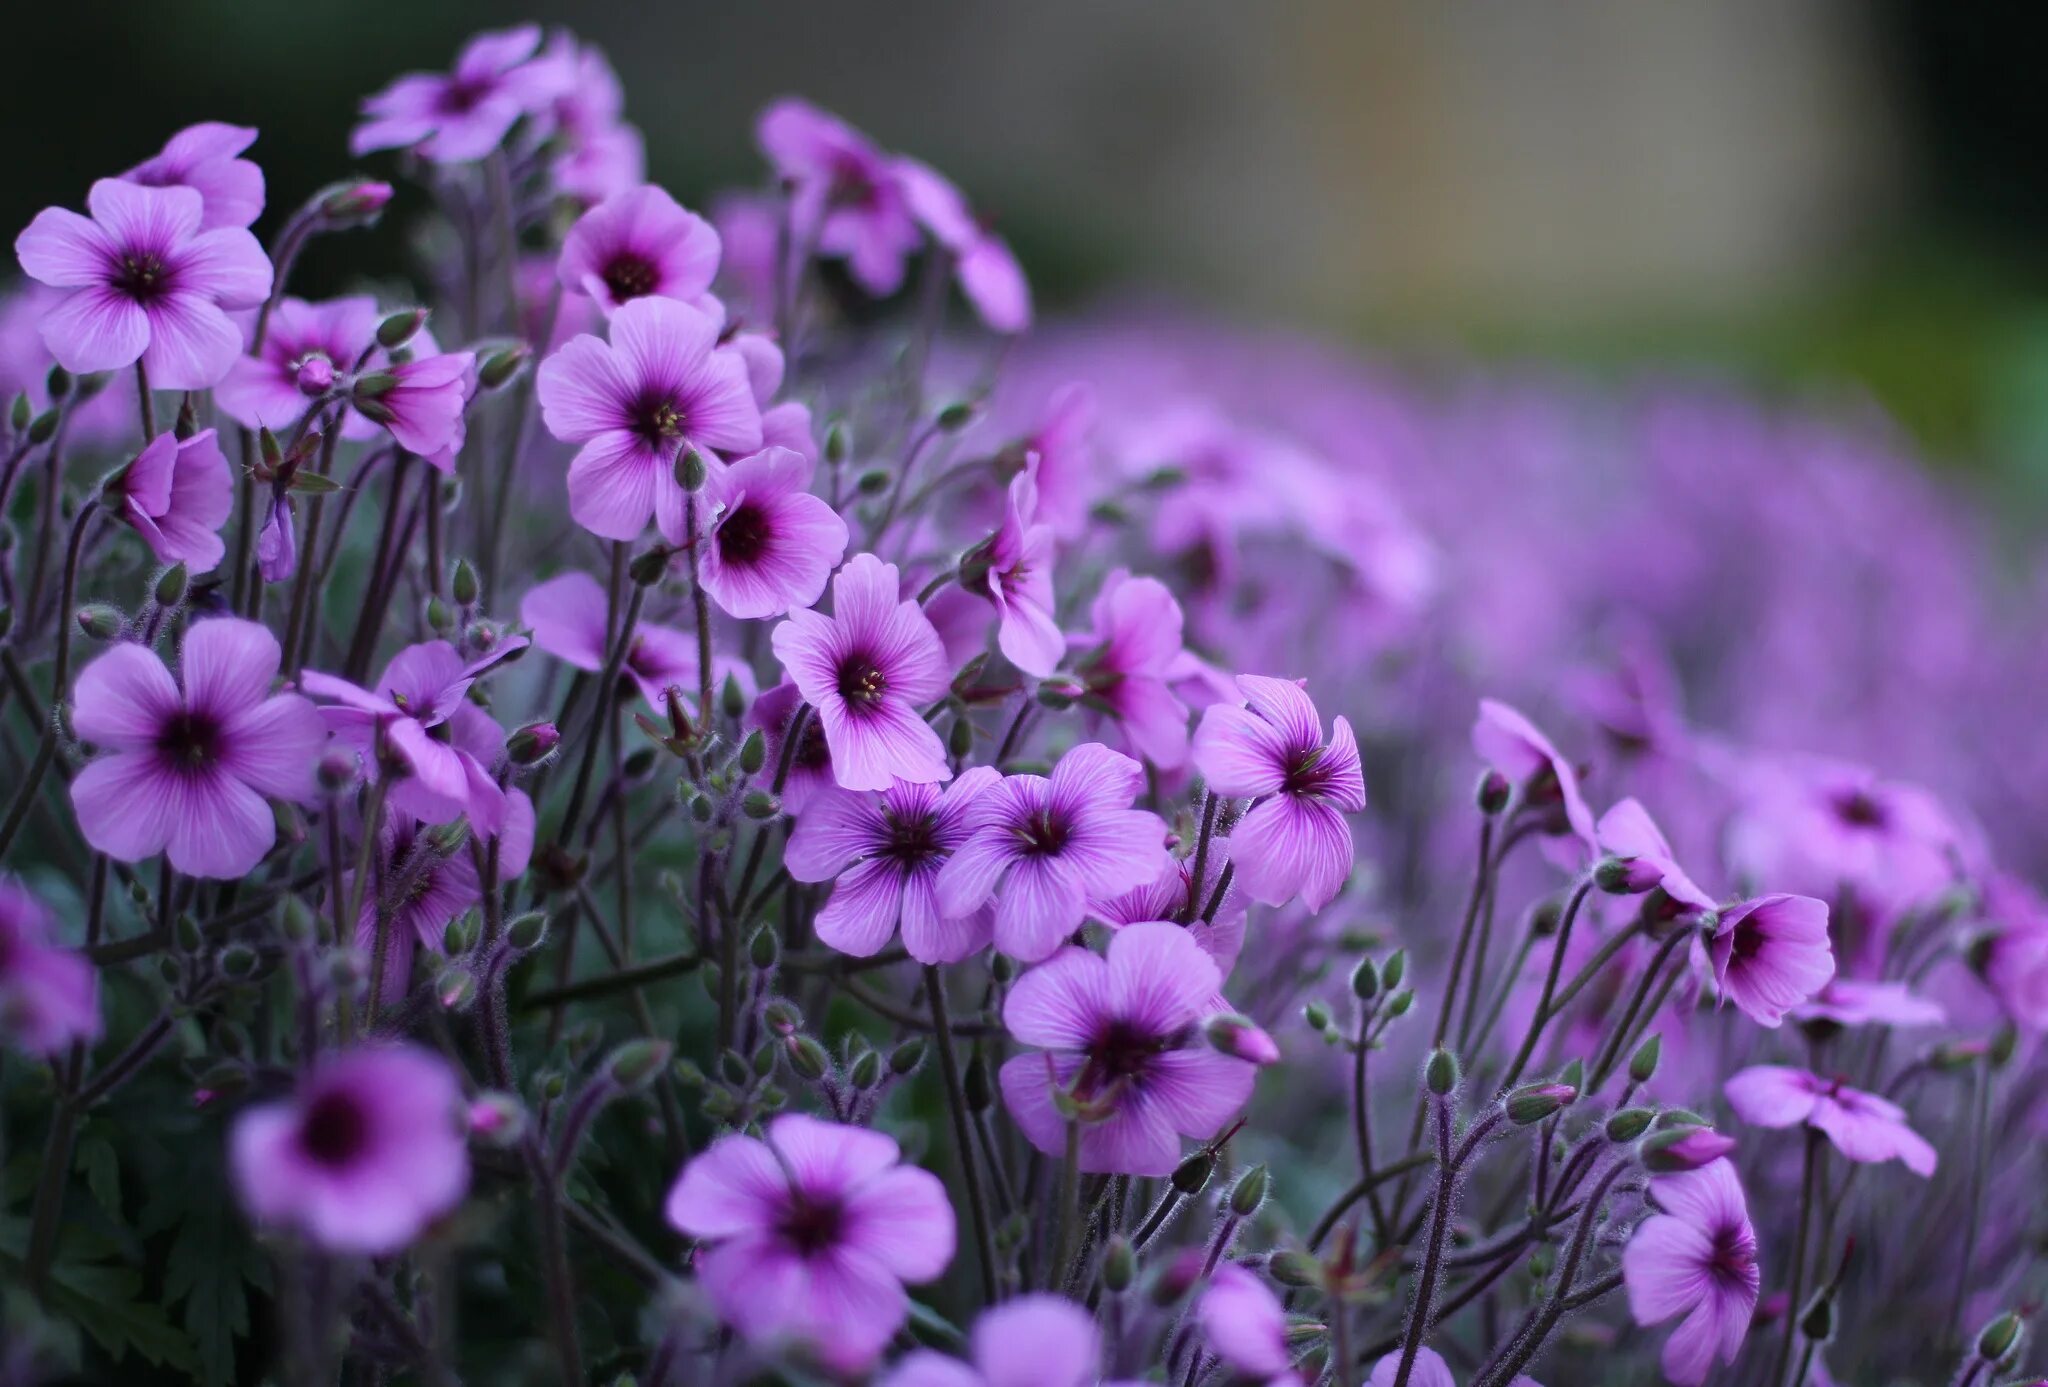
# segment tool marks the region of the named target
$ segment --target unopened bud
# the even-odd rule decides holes
[[[767,755],[765,737],[761,730],[755,729],[743,740],[739,754],[739,762],[742,770],[749,775],[758,774],[764,769]]]
[[[1120,1233],[1110,1237],[1104,1248],[1101,1265],[1101,1279],[1103,1288],[1113,1294],[1119,1294],[1127,1290],[1134,1282],[1137,1270],[1136,1253],[1129,1239]]]
[[[356,224],[375,218],[393,197],[391,184],[369,180],[356,180],[329,186],[319,197],[319,210],[331,223]]]
[[[239,979],[248,977],[254,972],[257,961],[257,954],[245,944],[235,943],[224,948],[219,957],[219,966],[222,973],[228,977]]]
[[[323,355],[313,354],[300,363],[294,378],[296,387],[300,394],[310,399],[316,399],[325,395],[334,387],[335,373],[332,363]]]
[[[1630,1058],[1628,1071],[1631,1081],[1639,1085],[1648,1083],[1658,1071],[1661,1055],[1661,1033],[1652,1032],[1638,1047]]]
[[[823,446],[824,457],[829,466],[837,467],[844,464],[850,453],[850,435],[844,422],[835,420],[826,430]]]
[[[971,1055],[963,1077],[964,1096],[969,1110],[978,1113],[986,1112],[993,1106],[994,1094],[986,1058],[978,1044]]]
[[[279,919],[281,933],[289,941],[302,944],[313,939],[318,924],[311,910],[295,895],[287,895],[284,901]]]
[[[1620,895],[1637,894],[1656,884],[1659,878],[1653,870],[1644,866],[1637,857],[1605,856],[1593,868],[1593,881],[1604,892]]]
[[[159,577],[154,588],[154,598],[160,607],[167,609],[176,607],[183,601],[189,584],[189,570],[185,562],[181,561],[166,569]]]
[[[1303,1017],[1305,1022],[1313,1031],[1322,1032],[1328,1031],[1332,1023],[1331,1013],[1326,1005],[1319,1001],[1311,1001],[1303,1006]]]
[[[10,427],[13,432],[19,433],[28,428],[33,418],[33,406],[26,392],[18,392],[12,402],[10,409]]]
[[[1382,987],[1389,992],[1399,989],[1405,977],[1406,954],[1404,949],[1399,949],[1389,956],[1381,970]]]
[[[60,418],[59,410],[52,408],[46,410],[35,416],[28,426],[28,436],[31,442],[39,445],[48,442],[55,434]]]
[[[1412,1009],[1415,995],[1412,990],[1405,990],[1395,994],[1386,1005],[1385,1014],[1391,1019],[1398,1019]]]
[[[1265,1199],[1269,1186],[1269,1176],[1265,1164],[1256,1164],[1243,1171],[1230,1192],[1229,1206],[1232,1213],[1242,1218],[1247,1218],[1254,1214]]]
[[[354,751],[332,747],[322,755],[318,763],[317,774],[320,787],[330,795],[340,794],[354,785],[359,773],[359,757]]]
[[[46,376],[46,390],[53,403],[60,401],[70,393],[74,382],[71,373],[59,364],[53,363]]]
[[[746,692],[735,675],[728,673],[720,689],[720,702],[721,710],[728,719],[737,721],[746,711],[748,704]]]
[[[684,449],[676,459],[673,472],[675,481],[688,493],[696,493],[702,489],[708,474],[707,464],[701,454],[694,449]]]
[[[756,969],[764,971],[774,967],[779,956],[779,943],[774,928],[765,925],[755,930],[749,942],[749,960]]]
[[[1630,1108],[1617,1111],[1608,1118],[1604,1130],[1608,1140],[1618,1145],[1625,1145],[1641,1137],[1650,1127],[1654,1115],[1650,1110],[1641,1108]]]
[[[1267,1261],[1267,1270],[1272,1279],[1282,1285],[1298,1288],[1316,1287],[1323,1283],[1323,1268],[1317,1259],[1303,1252],[1288,1250],[1274,1253]]]
[[[784,1054],[792,1072],[802,1079],[815,1082],[823,1077],[829,1066],[829,1058],[823,1046],[815,1038],[798,1033],[782,1041]]]
[[[495,1091],[479,1093],[470,1105],[467,1113],[470,1136],[488,1146],[503,1148],[516,1144],[524,1134],[527,1123],[526,1109],[513,1094]]]
[[[875,1087],[882,1079],[882,1060],[878,1053],[871,1050],[862,1052],[854,1061],[849,1070],[849,1079],[857,1090],[866,1091]]]
[[[1976,1350],[1979,1357],[1988,1362],[1999,1363],[2011,1356],[2019,1345],[2025,1324],[2015,1312],[2007,1311],[2002,1313],[1985,1325],[1977,1337]]]
[[[394,312],[385,317],[379,324],[375,333],[377,344],[388,350],[396,350],[410,343],[427,321],[428,313],[427,309],[415,307]]]
[[[458,604],[465,607],[474,606],[480,597],[480,583],[474,566],[466,558],[456,560],[451,579],[451,595]]]
[[[544,913],[536,911],[526,913],[514,918],[506,927],[506,939],[512,947],[523,952],[531,951],[539,947],[546,938],[547,930],[547,918]]]
[[[976,412],[975,404],[970,401],[957,401],[943,406],[935,417],[935,423],[942,432],[951,433],[958,432],[974,419]]]
[[[754,789],[747,792],[742,801],[743,811],[748,818],[756,820],[765,820],[773,818],[780,812],[781,806],[779,799],[767,790]]]
[[[1204,1024],[1204,1032],[1211,1045],[1222,1054],[1260,1066],[1276,1063],[1280,1060],[1280,1051],[1270,1035],[1243,1015],[1222,1013],[1210,1017]]]
[[[665,546],[658,545],[634,556],[628,566],[628,576],[638,587],[649,587],[662,581],[668,570],[671,554]]]
[[[1425,1083],[1430,1092],[1439,1097],[1446,1097],[1456,1089],[1461,1077],[1459,1064],[1456,1057],[1448,1050],[1440,1048],[1431,1052],[1425,1063],[1424,1074]]]
[[[891,1073],[899,1078],[912,1074],[921,1062],[926,1051],[926,1044],[922,1038],[912,1037],[903,1041],[890,1051],[887,1062]]]
[[[868,496],[879,495],[888,489],[893,475],[888,467],[876,466],[864,470],[856,480],[856,489],[861,495]]]
[[[948,753],[957,760],[963,760],[972,752],[975,732],[973,723],[965,716],[956,716],[950,725],[948,737]]]
[[[1532,1084],[1512,1091],[1505,1100],[1504,1107],[1511,1122],[1524,1126],[1545,1120],[1576,1100],[1579,1092],[1574,1086],[1560,1083]]]
[[[448,922],[443,931],[443,953],[451,957],[465,954],[473,947],[477,939],[480,927],[476,912],[469,911]]]
[[[477,979],[469,969],[459,966],[451,966],[442,970],[435,982],[436,999],[443,1010],[453,1013],[465,1011],[474,1001],[477,990]]]
[[[1733,1140],[1706,1127],[1677,1127],[1654,1132],[1642,1141],[1638,1151],[1644,1168],[1654,1174],[1668,1174],[1696,1170],[1728,1154],[1736,1147]]]
[[[1214,1153],[1206,1149],[1200,1149],[1186,1157],[1176,1166],[1171,1175],[1170,1181],[1174,1189],[1184,1195],[1198,1194],[1206,1185],[1213,1172],[1216,1159]]]
[[[1511,785],[1505,776],[1497,770],[1489,768],[1481,777],[1476,793],[1477,804],[1482,813],[1491,816],[1499,813],[1505,808],[1511,793]]]
[[[648,1085],[669,1064],[674,1047],[666,1040],[640,1039],[620,1045],[607,1060],[607,1070],[612,1081],[628,1092]]]
[[[80,630],[89,638],[104,641],[111,640],[119,636],[123,630],[124,620],[121,613],[111,605],[95,603],[79,608],[75,615]]]
[[[562,734],[553,722],[537,722],[517,729],[507,738],[506,747],[508,758],[516,765],[524,767],[538,764],[552,754],[560,744]]]
[[[478,364],[477,381],[482,388],[495,391],[502,388],[516,377],[531,359],[532,351],[525,343],[518,343],[486,354]]]

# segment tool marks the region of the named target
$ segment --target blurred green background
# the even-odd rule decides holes
[[[1047,305],[1073,305],[1136,284],[1259,322],[1294,322],[1406,355],[1564,360],[1606,370],[1660,361],[1737,372],[1767,386],[1867,389],[1904,422],[1930,455],[2036,507],[2048,501],[2048,93],[2038,74],[2048,7],[1916,0],[1723,0],[1711,5],[1575,0],[1529,5],[1436,0],[1185,0],[698,4],[535,5],[525,14],[571,25],[609,50],[649,144],[653,175],[687,201],[759,174],[749,135],[754,111],[776,93],[801,92],[953,173],[1012,236]],[[172,6],[61,4],[14,8],[0,106],[10,152],[4,220],[20,227],[45,203],[79,204],[89,180],[139,160],[181,124],[208,117],[256,125],[275,210],[350,168],[344,145],[357,100],[404,69],[444,67],[465,35],[522,13],[462,0],[365,0],[343,5],[183,0]],[[361,261],[362,244],[327,243],[305,269],[315,287]],[[376,251],[394,268],[403,250],[390,232]]]

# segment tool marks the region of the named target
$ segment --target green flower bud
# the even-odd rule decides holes
[[[1605,1126],[1605,1134],[1608,1140],[1618,1145],[1625,1145],[1638,1139],[1649,1129],[1654,1115],[1650,1110],[1642,1108],[1631,1108],[1618,1111],[1609,1117]]]
[[[121,635],[125,622],[120,611],[110,605],[96,603],[83,606],[77,610],[75,617],[80,630],[89,638],[102,641],[112,640]]]
[[[773,818],[780,813],[781,803],[777,796],[765,790],[749,790],[742,800],[743,811],[748,818],[759,821]]]
[[[823,449],[824,457],[828,465],[836,467],[844,464],[850,453],[850,436],[844,421],[835,420],[828,427],[824,436]]]
[[[888,1055],[888,1066],[892,1074],[902,1077],[912,1074],[921,1062],[926,1051],[926,1042],[920,1037],[911,1037],[898,1044]]]
[[[452,573],[450,589],[454,600],[463,607],[473,607],[480,597],[480,585],[476,571],[467,558],[456,560]]]
[[[478,382],[483,389],[495,391],[502,388],[516,377],[531,359],[532,351],[525,343],[517,343],[489,353],[478,363]]]
[[[1457,1058],[1448,1050],[1439,1048],[1431,1053],[1425,1062],[1424,1077],[1425,1083],[1430,1092],[1439,1097],[1446,1097],[1456,1089],[1461,1078],[1460,1068]]]
[[[1399,949],[1389,956],[1381,970],[1381,978],[1384,989],[1391,992],[1400,988],[1404,978],[1406,961],[1405,949]]]
[[[792,1072],[802,1079],[815,1082],[823,1077],[829,1066],[829,1057],[823,1046],[809,1035],[795,1034],[783,1041],[783,1050]]]
[[[1233,1187],[1229,1199],[1229,1206],[1232,1213],[1242,1218],[1247,1218],[1254,1214],[1265,1199],[1269,1186],[1269,1178],[1266,1165],[1256,1164],[1243,1171]]]
[[[1170,1177],[1173,1188],[1184,1195],[1198,1194],[1206,1185],[1213,1172],[1216,1159],[1214,1153],[1206,1149],[1199,1149],[1186,1157],[1176,1166]]]
[[[2001,1363],[2017,1349],[2024,1329],[2024,1322],[2016,1313],[2008,1311],[2001,1314],[1984,1326],[1977,1339],[1976,1350],[1979,1357],[1991,1363]]]
[[[477,990],[477,979],[469,969],[455,965],[442,969],[435,982],[435,992],[438,1003],[445,1010],[455,1014],[464,1011],[474,1002]]]
[[[1290,1250],[1273,1253],[1268,1259],[1267,1270],[1272,1279],[1282,1285],[1299,1288],[1319,1287],[1324,1280],[1322,1264],[1308,1253]]]
[[[704,485],[708,474],[708,467],[700,452],[692,448],[683,450],[674,464],[674,476],[677,483],[685,492],[693,494],[699,492]]]
[[[33,405],[25,392],[18,392],[12,402],[10,409],[10,427],[13,432],[19,433],[28,428],[33,418]]]
[[[976,412],[976,405],[970,401],[957,401],[943,406],[935,417],[935,423],[942,432],[955,433],[962,429],[974,419]]]
[[[1661,1054],[1661,1033],[1653,1032],[1638,1047],[1629,1061],[1628,1071],[1631,1081],[1639,1085],[1648,1083],[1658,1070]]]
[[[159,577],[154,587],[154,598],[159,606],[166,609],[175,608],[183,601],[189,584],[189,571],[185,562],[181,561],[166,569]]]
[[[1351,987],[1354,995],[1362,1000],[1371,1000],[1380,993],[1382,986],[1382,976],[1376,963],[1370,958],[1365,958],[1354,969],[1351,978]]]
[[[893,474],[889,467],[877,466],[864,470],[856,480],[856,489],[862,496],[877,496],[888,490]]]
[[[755,930],[749,941],[749,961],[755,969],[765,971],[774,967],[779,959],[779,940],[772,926],[764,925]]]
[[[506,936],[509,944],[514,948],[523,952],[529,952],[539,947],[546,938],[548,921],[544,912],[527,912],[515,918],[507,925]]]
[[[624,1043],[612,1052],[606,1063],[609,1077],[624,1090],[633,1091],[646,1086],[669,1064],[674,1048],[667,1040],[641,1039]]]
[[[872,1090],[882,1079],[882,1060],[877,1052],[870,1050],[862,1053],[853,1063],[849,1071],[849,1077],[855,1088],[861,1091]]]
[[[1101,1265],[1101,1279],[1103,1288],[1113,1294],[1119,1294],[1127,1290],[1135,1281],[1137,1270],[1137,1257],[1130,1240],[1120,1233],[1110,1237],[1104,1249]]]
[[[395,350],[408,344],[417,334],[427,320],[428,312],[425,308],[411,308],[397,311],[385,317],[376,328],[376,339],[379,345],[388,350]]]
[[[219,957],[219,968],[225,976],[238,979],[247,978],[255,971],[258,958],[254,950],[242,943],[234,943],[223,949]]]
[[[1576,1100],[1578,1093],[1577,1087],[1561,1083],[1526,1085],[1509,1093],[1503,1106],[1511,1122],[1523,1126],[1546,1120]]]
[[[767,755],[765,737],[760,728],[751,731],[741,745],[739,756],[740,767],[749,775],[758,774],[764,769]]]
[[[61,415],[56,408],[45,410],[34,418],[28,427],[28,437],[33,444],[41,445],[48,442],[55,434]]]
[[[1476,793],[1476,801],[1481,812],[1489,816],[1499,814],[1507,805],[1511,791],[1510,784],[1501,772],[1489,768],[1481,777]]]

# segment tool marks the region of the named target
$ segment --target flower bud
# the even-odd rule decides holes
[[[546,938],[547,930],[547,916],[541,912],[536,911],[525,913],[513,919],[506,927],[506,938],[512,948],[525,952],[529,952],[539,947]]]
[[[1994,1364],[2002,1362],[2014,1353],[2020,1342],[2025,1324],[2016,1313],[2007,1310],[1985,1325],[1977,1337],[1976,1352],[1981,1359]]]
[[[311,910],[295,895],[287,895],[282,906],[279,919],[281,932],[288,941],[298,944],[304,944],[315,936],[317,923]]]
[[[26,392],[18,392],[12,402],[10,409],[10,427],[13,432],[20,433],[28,428],[33,418],[33,407]]]
[[[177,607],[183,600],[189,585],[189,568],[181,560],[167,569],[160,575],[154,587],[153,595],[158,605],[167,609]]]
[[[246,978],[253,974],[258,960],[255,952],[245,944],[235,943],[224,948],[219,956],[219,968],[226,977],[239,979]]]
[[[1405,976],[1405,966],[1406,962],[1405,949],[1399,949],[1390,955],[1381,969],[1381,979],[1383,988],[1387,991],[1391,992],[1400,988]]]
[[[748,818],[759,821],[773,818],[780,812],[781,804],[777,796],[765,790],[755,789],[747,792],[742,801],[743,811]]]
[[[506,740],[506,752],[513,764],[524,767],[535,766],[552,754],[560,744],[561,735],[556,725],[551,722],[536,722],[517,729]]]
[[[1204,1032],[1211,1045],[1222,1054],[1260,1066],[1276,1063],[1280,1060],[1280,1051],[1270,1035],[1247,1018],[1237,1014],[1225,1013],[1210,1017],[1204,1024]]]
[[[1620,895],[1639,894],[1657,883],[1659,876],[1638,858],[1611,855],[1602,858],[1593,869],[1593,881],[1605,893]]]
[[[951,433],[958,432],[974,419],[978,408],[973,401],[956,401],[943,406],[935,417],[935,423],[942,432]]]
[[[736,721],[748,710],[749,702],[746,692],[735,675],[729,672],[720,688],[720,709],[728,719]]]
[[[903,1041],[890,1051],[887,1061],[890,1072],[897,1077],[905,1077],[914,1072],[923,1059],[926,1049],[926,1042],[921,1037],[912,1037]]]
[[[742,770],[749,775],[759,774],[764,768],[767,754],[764,733],[759,729],[754,729],[742,743],[739,754],[739,762]]]
[[[457,965],[444,968],[435,981],[435,995],[440,1006],[448,1012],[457,1013],[467,1010],[474,1000],[477,992],[477,980],[469,969]]]
[[[696,493],[702,489],[708,474],[706,460],[694,449],[684,449],[674,463],[674,478],[686,493]]]
[[[873,496],[880,495],[888,489],[893,475],[888,467],[876,466],[864,470],[856,480],[856,489],[862,496]]]
[[[607,1071],[611,1080],[625,1090],[632,1091],[646,1086],[669,1064],[674,1048],[668,1041],[653,1039],[640,1039],[623,1044],[613,1051],[607,1061]]]
[[[524,1134],[527,1124],[527,1111],[515,1095],[498,1091],[486,1091],[479,1094],[470,1105],[467,1113],[470,1136],[486,1145],[502,1149],[516,1144]]]
[[[1446,1097],[1456,1089],[1461,1078],[1459,1062],[1449,1050],[1439,1048],[1431,1053],[1425,1062],[1424,1081],[1430,1092],[1439,1097]]]
[[[782,1043],[785,1057],[792,1072],[804,1080],[815,1082],[823,1077],[829,1066],[829,1058],[824,1048],[815,1038],[800,1033],[786,1037]]]
[[[486,354],[478,364],[477,382],[483,389],[495,391],[502,388],[516,377],[531,359],[532,351],[525,343],[517,343]]]
[[[1499,814],[1507,805],[1511,791],[1511,785],[1503,774],[1497,770],[1489,768],[1481,777],[1476,793],[1476,800],[1481,812],[1489,816]]]
[[[1188,1248],[1176,1254],[1155,1275],[1148,1289],[1149,1298],[1157,1306],[1163,1308],[1173,1305],[1185,1296],[1203,1278],[1205,1261],[1204,1253],[1198,1249]]]
[[[1323,1267],[1315,1257],[1301,1251],[1286,1250],[1272,1253],[1267,1262],[1267,1272],[1272,1279],[1281,1285],[1296,1288],[1308,1288],[1321,1286],[1324,1280]]]
[[[994,1097],[986,1056],[978,1043],[972,1051],[963,1076],[963,1094],[968,1110],[977,1113],[987,1112],[993,1105]]]
[[[52,408],[43,411],[32,420],[28,426],[28,436],[31,442],[39,445],[48,442],[55,434],[61,416],[57,409]]]
[[[477,913],[473,909],[449,921],[443,930],[443,953],[451,958],[465,954],[476,944],[480,929]]]
[[[1382,991],[1382,975],[1375,961],[1370,958],[1361,959],[1351,976],[1351,990],[1358,999],[1370,1001]]]
[[[1251,1217],[1263,1202],[1268,1191],[1270,1182],[1267,1167],[1263,1164],[1254,1164],[1242,1173],[1231,1190],[1229,1204],[1231,1212],[1241,1218]]]
[[[672,552],[665,546],[657,545],[634,556],[628,565],[628,576],[637,587],[649,587],[661,582],[667,573]]]
[[[1407,1013],[1412,1007],[1414,999],[1413,990],[1404,990],[1394,995],[1387,1004],[1385,1014],[1391,1019],[1397,1019]]]
[[[882,1061],[878,1053],[871,1050],[864,1052],[855,1059],[849,1070],[849,1079],[857,1090],[866,1091],[875,1087],[882,1079]]]
[[[338,795],[353,786],[359,776],[360,760],[355,752],[340,748],[331,748],[323,753],[318,763],[317,776],[321,788],[330,795]]]
[[[965,716],[956,716],[950,726],[948,736],[948,752],[955,760],[963,760],[972,753],[975,731],[973,723]]]
[[[114,639],[120,635],[124,625],[122,614],[115,608],[107,604],[95,603],[79,608],[75,615],[79,628],[89,638],[105,641]]]
[[[335,373],[332,363],[324,356],[316,354],[309,356],[299,364],[295,377],[295,384],[300,394],[310,399],[317,399],[326,395],[334,387]]]
[[[350,225],[362,224],[374,219],[391,200],[394,191],[389,183],[371,180],[353,180],[332,185],[318,194],[318,210],[331,224]]]
[[[850,454],[850,434],[843,420],[835,420],[826,429],[823,444],[823,454],[828,465],[836,467],[844,464]]]
[[[1328,1031],[1332,1023],[1332,1018],[1328,1007],[1320,1001],[1311,1001],[1303,1006],[1303,1017],[1306,1024],[1313,1030],[1320,1032]]]
[[[1648,1083],[1658,1070],[1661,1054],[1661,1032],[1653,1032],[1638,1047],[1629,1061],[1628,1071],[1631,1081],[1639,1085]]]
[[[1643,1139],[1638,1151],[1644,1168],[1654,1174],[1668,1174],[1696,1170],[1726,1155],[1734,1149],[1735,1141],[1708,1128],[1687,1126],[1671,1128],[1655,1132]]]
[[[464,607],[473,607],[480,597],[480,584],[475,568],[466,558],[459,558],[454,565],[451,580],[451,595],[456,603]]]
[[[1545,1120],[1576,1100],[1579,1091],[1573,1086],[1561,1083],[1548,1083],[1524,1086],[1509,1093],[1503,1105],[1511,1122],[1524,1126]]]
[[[1104,1289],[1113,1294],[1119,1294],[1127,1290],[1134,1282],[1137,1270],[1136,1252],[1128,1238],[1119,1233],[1112,1236],[1105,1245],[1101,1263],[1101,1281]]]
[[[1191,1153],[1180,1162],[1171,1174],[1170,1181],[1174,1189],[1183,1194],[1191,1196],[1197,1194],[1205,1187],[1213,1172],[1216,1158],[1213,1152],[1203,1148]]]
[[[377,344],[388,350],[396,350],[408,344],[416,336],[427,320],[428,310],[416,307],[397,311],[387,316],[379,323],[375,333]]]
[[[1619,1145],[1625,1145],[1641,1137],[1650,1127],[1654,1114],[1646,1108],[1628,1108],[1616,1112],[1610,1116],[1605,1125],[1605,1134],[1608,1140]]]
[[[765,971],[774,967],[779,958],[779,942],[773,926],[763,925],[755,930],[749,941],[749,961],[755,969]]]

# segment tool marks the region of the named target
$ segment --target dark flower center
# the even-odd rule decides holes
[[[138,302],[151,302],[167,293],[171,286],[170,272],[162,257],[152,252],[130,250],[120,255],[112,281],[115,288]]]
[[[744,501],[722,519],[716,534],[720,556],[725,562],[744,565],[756,561],[768,547],[773,535],[766,513],[759,507]]]
[[[198,769],[212,764],[220,755],[221,728],[217,720],[209,714],[184,708],[167,720],[159,733],[156,745],[160,753],[178,769]]]
[[[1141,1079],[1147,1073],[1156,1057],[1173,1046],[1171,1040],[1139,1028],[1120,1017],[1104,1023],[1090,1045],[1081,1087],[1083,1094],[1092,1094],[1112,1085]]]
[[[794,759],[795,766],[808,771],[821,772],[829,769],[831,762],[829,745],[826,740],[822,725],[815,716],[807,720],[800,735]]]
[[[622,251],[612,257],[603,270],[602,279],[618,301],[630,300],[648,294],[659,280],[657,266],[645,257],[634,252]]]
[[[316,1099],[303,1114],[300,1127],[300,1145],[307,1155],[317,1163],[331,1167],[343,1167],[358,1158],[369,1145],[370,1126],[367,1114],[354,1096],[344,1092],[330,1092]]]
[[[1754,923],[1754,916],[1745,918],[1735,926],[1731,946],[1731,961],[1746,964],[1762,952],[1765,942],[1764,931]]]
[[[1710,1266],[1716,1275],[1729,1280],[1745,1283],[1756,1263],[1754,1238],[1739,1227],[1724,1227],[1716,1232]]]
[[[1834,798],[1834,810],[1844,824],[1854,827],[1874,830],[1884,828],[1888,821],[1886,810],[1872,795],[1860,790],[1844,792]]]
[[[666,393],[644,397],[629,411],[633,429],[652,444],[659,444],[679,438],[685,433],[686,420],[678,401]]]
[[[1037,856],[1053,856],[1060,852],[1069,838],[1071,826],[1064,818],[1045,808],[1034,812],[1012,830],[1027,854]]]
[[[878,708],[887,693],[888,683],[885,675],[873,657],[863,654],[854,654],[842,660],[838,674],[838,691],[852,710],[859,711],[870,711]]]
[[[1330,769],[1324,765],[1324,748],[1320,746],[1307,746],[1290,754],[1282,783],[1283,792],[1294,795],[1313,795],[1319,793],[1331,779]]]
[[[889,834],[885,855],[906,868],[917,867],[941,853],[935,830],[935,816],[927,815],[899,819],[886,812]]]
[[[793,1248],[807,1256],[830,1250],[841,1241],[844,1222],[842,1206],[836,1201],[811,1199],[794,1193],[778,1230]]]
[[[438,112],[445,115],[461,115],[469,113],[489,95],[492,89],[492,83],[463,79],[451,79],[442,87],[437,103]]]

